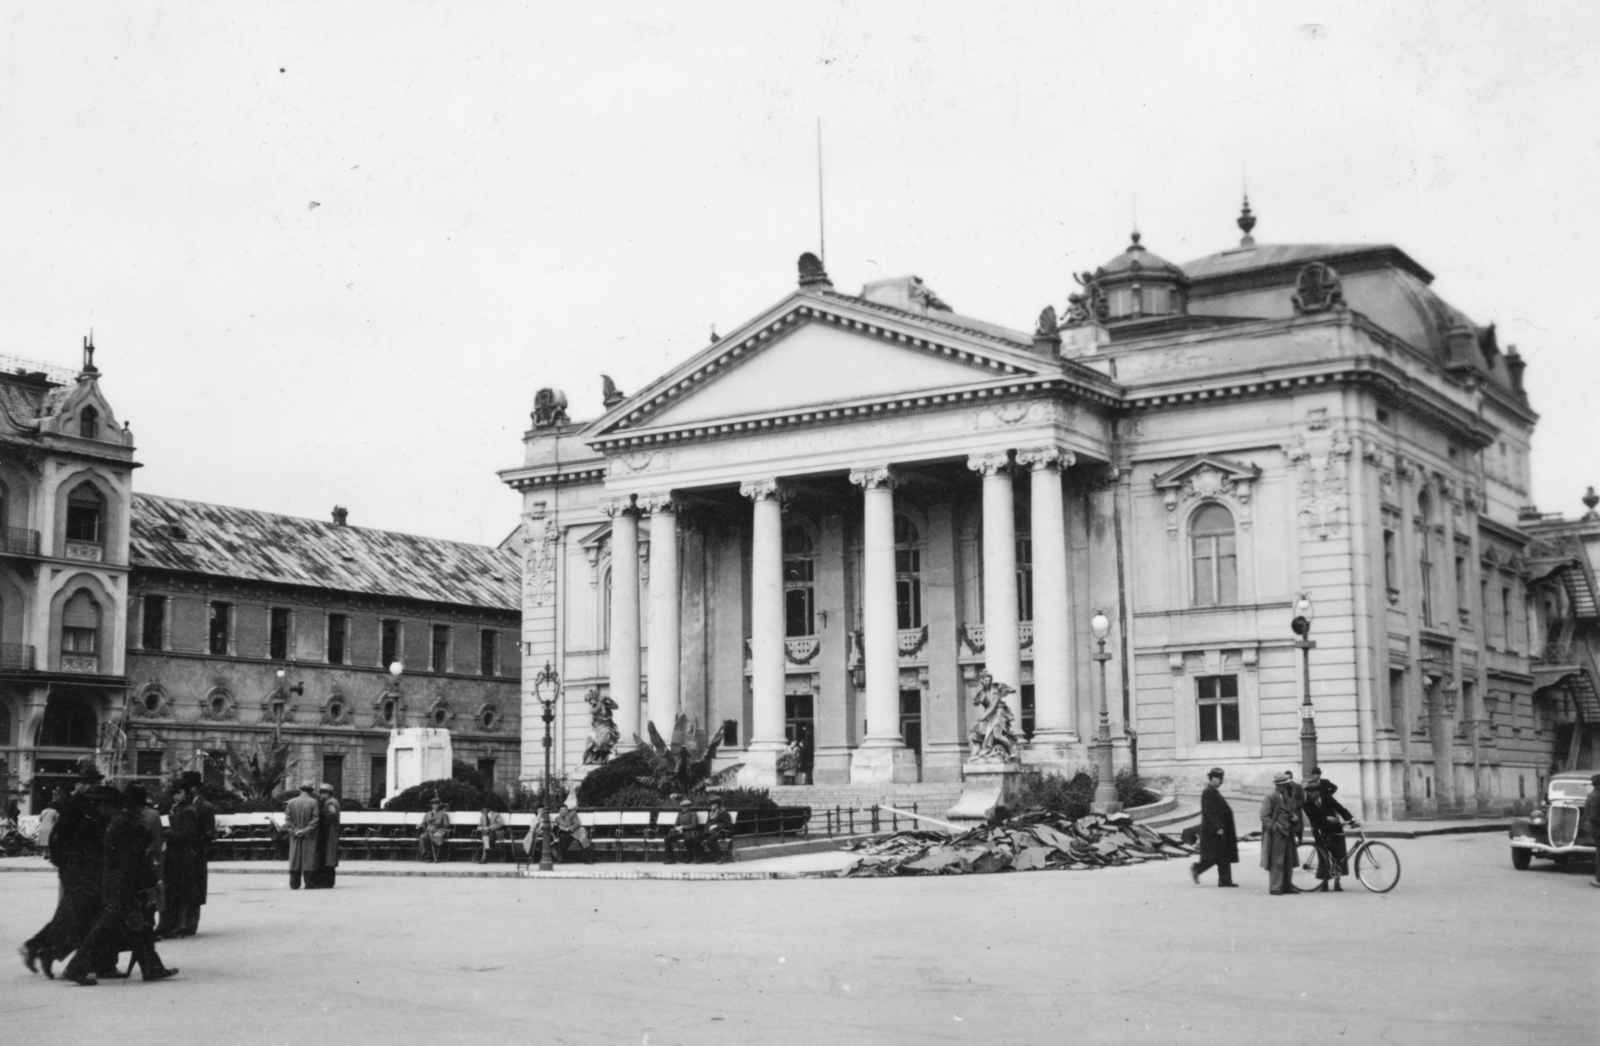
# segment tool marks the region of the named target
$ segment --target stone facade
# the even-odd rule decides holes
[[[724,753],[750,783],[773,783],[778,751],[798,739],[815,783],[960,780],[979,670],[1012,689],[1028,736],[1024,761],[1068,771],[1091,765],[1099,715],[1093,615],[1107,615],[1105,691],[1117,763],[1191,792],[1215,764],[1247,791],[1300,764],[1304,657],[1289,624],[1299,596],[1313,605],[1309,675],[1319,762],[1369,817],[1492,812],[1529,800],[1550,763],[1553,732],[1504,725],[1559,718],[1551,700],[1535,696],[1525,511],[1532,412],[1522,386],[1522,359],[1433,293],[1429,272],[1394,246],[1257,246],[1248,231],[1241,246],[1177,267],[1138,242],[1080,281],[1061,314],[1046,308],[1032,335],[956,314],[917,278],[876,282],[855,296],[837,293],[814,257],[802,258],[800,289],[634,395],[610,398],[596,419],[571,422],[562,391],[540,391],[521,466],[501,475],[525,496],[524,679],[548,663],[560,678],[556,760],[576,770],[589,729],[585,693],[595,688],[613,697],[624,743],[649,722],[663,733],[679,711],[724,730]],[[524,737],[525,776],[537,772],[538,737]]]

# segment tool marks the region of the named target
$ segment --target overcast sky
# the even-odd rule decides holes
[[[0,5],[0,353],[76,367],[81,336],[94,327],[105,390],[138,439],[138,490],[320,518],[343,503],[355,524],[494,543],[516,524],[520,501],[494,474],[519,463],[534,390],[563,386],[579,419],[599,413],[602,372],[629,392],[792,290],[798,253],[817,248],[816,118],[824,120],[828,268],[841,291],[882,276],[917,273],[959,311],[1027,330],[1043,305],[1063,307],[1072,273],[1118,254],[1136,217],[1147,247],[1178,263],[1229,246],[1246,174],[1262,242],[1395,242],[1434,272],[1442,295],[1524,353],[1538,427],[1534,495],[1543,510],[1581,511],[1582,487],[1600,481],[1595,416],[1600,99],[1599,4],[1581,3],[893,4],[563,5],[474,3],[7,3]]]

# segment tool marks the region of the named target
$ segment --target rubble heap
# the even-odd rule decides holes
[[[1197,852],[1173,838],[1137,824],[1124,815],[1092,815],[1076,820],[1043,813],[1031,813],[997,824],[987,824],[954,836],[932,831],[909,831],[857,842],[846,847],[862,856],[840,874],[849,878],[900,875],[989,873],[1010,870],[1079,870],[1190,856]]]

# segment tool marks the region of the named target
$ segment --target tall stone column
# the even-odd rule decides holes
[[[611,612],[609,653],[610,697],[617,705],[615,717],[621,747],[630,747],[641,728],[640,604],[638,511],[632,495],[609,499],[601,508],[612,518],[611,549]]]
[[[769,479],[742,484],[740,493],[753,500],[751,588],[751,664],[752,720],[741,784],[769,786],[777,784],[777,755],[785,748],[784,725],[785,649],[782,561],[782,500],[786,493],[778,479]]]
[[[1020,721],[1021,662],[1018,618],[1013,495],[1008,452],[971,456],[968,467],[982,475],[985,667],[996,682],[1006,684],[1015,691],[1007,700]]]
[[[639,496],[638,507],[651,514],[651,554],[647,654],[648,703],[650,719],[663,739],[670,739],[680,708],[681,619],[680,600],[680,558],[678,540],[679,503],[668,492]]]
[[[898,481],[890,466],[851,471],[851,482],[863,488],[863,647],[865,663],[867,734],[851,757],[851,783],[885,783],[917,780],[916,754],[905,746],[899,727],[899,664],[893,490]]]
[[[1033,747],[1076,743],[1078,738],[1074,728],[1077,720],[1073,699],[1076,647],[1070,612],[1062,472],[1076,460],[1070,451],[1053,446],[1018,451],[1017,464],[1030,466],[1033,585],[1033,653],[1035,708]]]

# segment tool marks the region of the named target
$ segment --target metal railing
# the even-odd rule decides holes
[[[35,670],[35,649],[32,645],[16,644],[0,644],[0,671],[7,672],[30,672]]]
[[[860,808],[836,806],[832,808],[813,809],[810,827],[817,833],[829,837],[880,833],[886,831],[901,831],[903,813],[891,808],[883,808],[875,804],[868,807]],[[907,831],[919,828],[919,821],[905,817],[903,826]],[[919,813],[918,804],[912,803],[910,809],[912,813]]]
[[[38,556],[40,548],[40,536],[38,531],[24,528],[4,527],[0,529],[0,553],[11,555]]]

